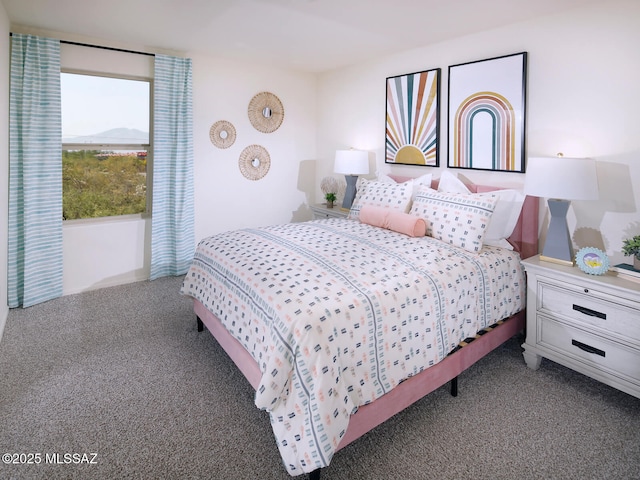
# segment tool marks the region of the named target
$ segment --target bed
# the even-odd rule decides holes
[[[193,298],[199,332],[206,326],[256,390],[255,405],[268,411],[283,464],[291,476],[307,473],[315,479],[337,451],[432,391],[451,381],[454,395],[459,374],[524,328],[525,279],[520,260],[537,253],[538,198],[522,196],[515,217],[510,202],[502,200],[496,187],[456,184],[445,186],[444,176],[433,182],[429,176],[421,181],[397,177],[388,182],[369,182],[361,185],[348,219],[328,219],[227,232],[201,240],[183,284],[181,293]],[[469,242],[468,229],[475,235],[474,221],[484,229],[489,220],[477,221],[476,210],[497,212],[508,203],[512,219],[507,242]],[[393,211],[396,219],[425,221],[427,235],[415,237],[404,231],[363,221],[365,212]],[[457,216],[465,217],[464,234],[449,225],[453,199]]]

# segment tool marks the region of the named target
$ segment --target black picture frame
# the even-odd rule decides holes
[[[454,168],[525,173],[526,109],[527,63],[527,51],[513,54],[449,66],[448,73],[448,92],[447,167]]]
[[[385,163],[392,164],[414,165],[438,167],[440,163],[439,133],[440,129],[440,94],[441,68],[428,70],[386,78]]]

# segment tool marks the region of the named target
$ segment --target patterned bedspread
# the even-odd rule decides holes
[[[380,397],[407,378],[442,360],[458,343],[483,328],[524,308],[524,275],[518,254],[508,250],[486,246],[478,256],[428,237],[414,238],[351,220],[331,219],[228,232],[201,240],[181,292],[196,299],[215,314],[252,355],[264,373],[254,399],[257,406],[268,411],[283,462],[292,476],[328,465],[357,408]]]

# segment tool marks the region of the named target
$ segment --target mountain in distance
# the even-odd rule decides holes
[[[115,128],[99,133],[91,135],[71,137],[62,137],[62,143],[74,143],[78,144],[83,143],[106,144],[144,144],[149,143],[149,134],[138,129],[122,128]]]

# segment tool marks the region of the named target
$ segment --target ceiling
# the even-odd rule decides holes
[[[227,57],[309,72],[320,72],[418,47],[589,4],[600,3],[595,0],[179,0],[2,0],[13,28],[21,26],[88,37],[98,40],[103,44],[150,51],[177,51]]]

